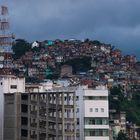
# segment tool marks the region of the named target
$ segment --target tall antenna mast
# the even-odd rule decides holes
[[[3,5],[1,7],[0,22],[0,47],[2,50],[3,48],[5,52],[6,51],[11,52],[12,44],[12,40],[14,36],[13,35],[12,33],[11,35],[9,31],[10,29],[8,17],[8,7]]]
[[[10,67],[10,65],[8,65],[9,57],[8,59],[8,54],[11,54],[12,56],[12,41],[14,37],[14,35],[10,33],[10,27],[9,20],[8,7],[4,5],[3,5],[1,6],[0,7],[0,69],[3,69],[3,73],[8,74],[7,72]]]

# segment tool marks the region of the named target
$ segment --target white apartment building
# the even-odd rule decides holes
[[[80,87],[76,90],[77,102],[77,109],[76,114],[78,119],[79,117],[79,122],[77,126],[77,129],[79,129],[80,135],[79,140],[109,140],[109,110],[108,105],[109,107],[108,100],[108,89],[107,91],[106,87],[100,86],[102,87],[98,87],[95,89],[90,89],[86,86],[82,86],[84,87]]]
[[[3,125],[4,119],[4,93],[14,93],[23,92],[21,93],[25,92],[25,79],[23,78],[18,78],[14,76],[9,75],[9,76],[7,75],[5,76],[0,76],[0,140],[3,140],[3,127],[4,123]],[[8,135],[12,134],[12,132],[9,134]],[[6,112],[7,114],[9,113],[7,112]],[[12,111],[11,109],[10,111]]]

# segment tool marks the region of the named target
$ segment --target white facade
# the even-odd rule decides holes
[[[109,140],[109,124],[108,120],[109,116],[108,99],[108,91],[105,87],[103,88],[101,87],[97,89],[87,89],[89,88],[85,86],[83,87],[79,87],[76,92],[77,100],[77,118],[79,118],[79,126],[77,126],[80,132],[80,136],[79,140]]]
[[[3,130],[4,114],[4,93],[8,93],[21,92],[25,92],[25,79],[23,78],[18,78],[14,76],[1,76],[0,79],[0,140],[3,140]]]

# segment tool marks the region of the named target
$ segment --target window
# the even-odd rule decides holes
[[[85,136],[109,136],[109,134],[108,129],[85,129]]]
[[[28,112],[28,106],[23,104],[21,106],[21,112],[26,113]]]
[[[76,96],[76,101],[80,100],[79,99],[79,96]]]
[[[76,112],[78,113],[79,112],[79,108],[78,107]]]
[[[95,119],[89,119],[84,121],[87,121],[85,123],[89,125],[90,124],[95,124]]]
[[[28,118],[26,117],[21,117],[21,125],[27,125],[28,123]]]
[[[24,94],[21,96],[22,100],[28,100],[28,95],[26,94]]]
[[[97,125],[101,125],[102,123],[102,119],[97,118],[95,121],[96,126]]]
[[[101,112],[104,112],[104,108],[101,108]]]
[[[106,96],[84,96],[84,100],[108,100],[108,97]]]
[[[28,131],[24,129],[21,129],[21,136],[27,137],[28,135]]]
[[[98,112],[98,108],[95,108],[95,112]]]
[[[11,89],[17,89],[17,85],[11,85],[11,87],[10,85]]]
[[[85,117],[84,119],[85,125],[108,125],[109,123],[108,118],[97,118]]]
[[[31,95],[30,93],[30,97],[31,101],[36,102],[38,99],[38,95],[36,93],[32,93]]]
[[[90,108],[89,111],[92,112],[93,112],[93,108]]]

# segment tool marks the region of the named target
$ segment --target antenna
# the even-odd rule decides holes
[[[14,36],[12,35],[14,34],[10,34],[9,31],[10,29],[8,17],[8,7],[7,7],[3,5],[2,7],[1,5],[1,9],[0,22],[0,47],[1,47],[5,50],[9,50],[10,52],[9,48],[10,50],[12,46],[12,40]]]
[[[10,69],[10,66],[8,65],[9,57],[8,59],[8,54],[11,54],[12,56],[12,41],[14,38],[14,36],[11,32],[10,34],[10,29],[9,18],[8,7],[4,5],[0,6],[0,58],[1,56],[0,63],[0,69],[3,68],[4,68],[6,69],[2,72],[6,74],[7,74],[8,69]],[[4,59],[6,60],[3,60]],[[5,72],[6,70],[6,73]]]

